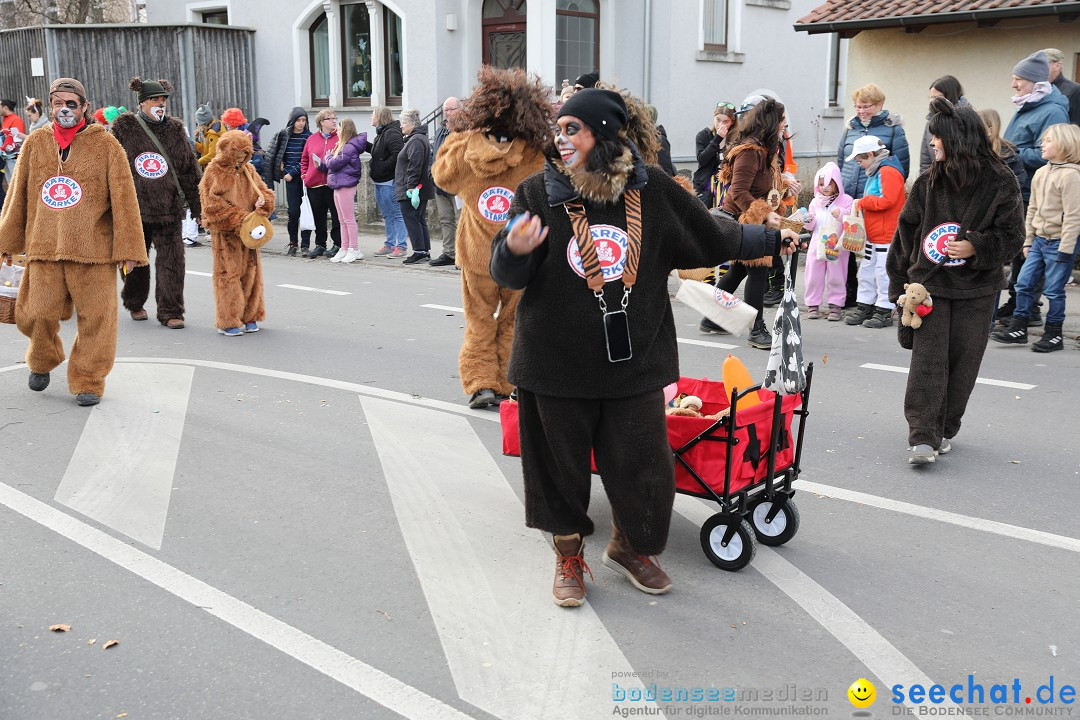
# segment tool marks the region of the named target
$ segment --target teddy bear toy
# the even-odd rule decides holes
[[[898,298],[898,303],[902,308],[901,324],[907,326],[917,329],[922,326],[922,318],[932,310],[932,299],[927,289],[921,283],[906,283],[904,287],[905,293]]]

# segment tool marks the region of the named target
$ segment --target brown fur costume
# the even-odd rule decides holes
[[[784,186],[777,158],[773,157],[769,165],[770,171],[773,177],[773,185],[774,191],[769,194],[775,196],[776,202],[775,206],[763,199],[755,199],[739,217],[738,222],[745,224],[765,224],[770,213],[776,211],[779,206],[780,195],[778,189]],[[763,156],[767,149],[755,142],[748,142],[737,145],[729,151],[719,173],[719,180],[721,184],[731,184],[734,159],[743,152],[755,152]],[[773,257],[764,257],[756,259],[735,261],[750,267],[773,267]]]
[[[250,137],[242,131],[228,131],[217,141],[215,157],[207,168],[200,184],[203,224],[211,231],[213,251],[213,279],[216,310],[216,326],[220,329],[243,327],[246,323],[264,320],[265,314],[262,273],[259,251],[247,248],[240,239],[239,229],[246,215],[254,209],[258,197],[251,183],[255,182],[265,202],[259,213],[267,217],[274,209],[274,196],[249,163],[253,150]]]
[[[131,165],[139,202],[147,253],[152,245],[156,250],[155,266],[156,284],[155,294],[157,319],[164,325],[173,318],[183,320],[184,308],[185,259],[181,231],[185,199],[194,218],[199,218],[201,211],[198,187],[201,172],[181,121],[174,117],[166,117],[163,122],[146,121],[146,125],[165,149],[167,171],[158,177],[148,177],[141,173],[135,162],[144,153],[160,153],[136,117],[137,110],[119,115],[109,129],[124,148]],[[134,269],[125,279],[122,294],[123,306],[130,311],[142,310],[148,297],[151,283],[149,266]],[[129,85],[133,91],[140,92],[143,86],[141,79],[134,77]],[[172,85],[162,79],[162,86],[167,92],[172,90]],[[183,191],[183,196],[178,192],[174,174]]]
[[[543,168],[545,150],[554,142],[550,126],[550,92],[537,77],[528,78],[522,70],[501,70],[485,67],[479,72],[478,83],[435,160],[431,173],[438,187],[460,198],[464,205],[456,236],[456,264],[461,268],[463,301],[466,321],[465,337],[459,356],[459,373],[465,394],[471,395],[486,387],[506,396],[514,389],[506,378],[519,293],[500,288],[490,277],[491,242],[504,226],[513,194],[522,180]],[[510,142],[497,142],[486,131],[502,131],[514,135]]]
[[[147,262],[136,194],[127,159],[121,146],[99,125],[90,125],[76,134],[65,161],[61,162],[51,124],[46,124],[41,132],[32,133],[24,143],[0,221],[0,254],[15,255],[26,252],[27,264],[16,304],[17,326],[30,340],[25,361],[32,372],[49,373],[64,360],[64,350],[58,334],[61,320],[69,317],[72,301],[78,316],[78,334],[72,347],[67,380],[72,394],[88,393],[103,394],[106,376],[111,369],[116,350],[116,264],[128,261],[144,266]],[[78,190],[65,189],[66,197],[50,196],[68,207],[51,207],[43,201],[47,182],[61,174],[78,184]]]

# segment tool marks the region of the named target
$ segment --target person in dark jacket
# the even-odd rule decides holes
[[[371,123],[375,126],[376,135],[371,150],[370,176],[375,186],[376,202],[385,222],[386,240],[383,247],[375,252],[375,256],[405,257],[408,234],[397,199],[394,180],[398,155],[405,144],[399,121],[393,119],[390,109],[381,105],[373,110]]]
[[[436,185],[434,198],[441,228],[443,253],[438,257],[431,260],[430,264],[434,266],[446,266],[455,265],[456,251],[456,239],[459,211],[456,197]],[[437,157],[439,150],[452,131],[455,118],[461,109],[462,103],[458,98],[450,96],[443,103],[443,120],[432,143],[432,158]]]
[[[262,117],[258,117],[250,123],[247,129],[252,138],[253,154],[251,162],[261,177],[262,173],[262,167],[264,163],[265,151],[261,144],[260,136],[262,129],[271,122],[267,119]]]
[[[669,175],[674,176],[676,172],[671,156],[671,145],[665,129],[662,125],[657,124],[658,114],[658,110],[653,104],[648,104],[646,107],[652,121],[655,125],[659,140],[659,144],[657,164],[665,170]]]
[[[698,166],[693,175],[693,185],[696,195],[709,208],[719,205],[713,187],[713,182],[722,162],[727,136],[735,130],[737,122],[734,104],[720,101],[714,109],[712,126],[703,129],[696,134],[696,154]]]
[[[311,230],[299,231],[300,217],[304,188],[300,168],[303,149],[311,133],[308,127],[308,117],[304,108],[298,106],[293,108],[285,127],[276,133],[265,152],[261,175],[266,185],[271,188],[279,180],[285,180],[288,209],[288,222],[289,244],[286,251],[289,256],[296,256],[298,247],[298,234],[302,243],[300,247],[304,253],[309,249]]]
[[[666,545],[675,488],[673,460],[667,440],[663,388],[679,378],[676,332],[668,294],[668,273],[674,268],[713,266],[732,258],[771,256],[781,251],[781,238],[795,237],[794,233],[738,224],[711,215],[697,200],[658,167],[645,165],[626,133],[627,110],[621,94],[599,88],[578,91],[560,109],[556,142],[560,157],[518,185],[509,212],[510,222],[494,239],[490,275],[504,288],[521,290],[508,378],[517,386],[527,525],[553,534],[557,559],[552,599],[562,607],[580,606],[585,600],[583,539],[595,530],[587,512],[590,493],[590,451],[595,450],[596,461],[615,519],[603,562],[646,593],[668,592],[672,582],[655,561]],[[622,305],[627,315],[607,316],[605,308],[617,310]]]
[[[137,112],[118,115],[110,130],[123,147],[131,167],[137,193],[147,253],[152,245],[155,249],[155,296],[157,321],[171,329],[184,328],[185,252],[181,234],[186,205],[196,219],[202,215],[199,193],[200,169],[181,119],[167,116],[167,102],[173,86],[166,80],[146,80],[136,77],[130,81],[130,88],[138,94],[139,106]],[[144,306],[150,291],[150,267],[146,265],[135,267],[125,276],[121,295],[123,303],[133,320],[146,320],[148,316]],[[148,129],[164,150],[164,156],[148,134]]]
[[[412,254],[403,261],[406,265],[430,260],[430,239],[426,213],[427,203],[434,195],[434,183],[430,174],[431,152],[426,125],[421,125],[418,110],[410,108],[401,112],[400,121],[405,143],[397,158],[394,179],[394,187],[397,199],[413,250]]]
[[[971,107],[956,107],[939,97],[932,101],[930,126],[936,153],[931,169],[917,177],[899,219],[899,224],[887,258],[890,300],[897,303],[907,283],[922,283],[930,292],[934,305],[914,334],[904,409],[909,428],[908,459],[913,465],[934,462],[937,456],[950,451],[978,375],[998,292],[1006,285],[1002,265],[1017,254],[1025,239],[1024,212],[1016,177],[993,151],[981,120]]]
[[[1080,126],[1080,84],[1066,78],[1063,73],[1063,63],[1065,56],[1063,52],[1055,48],[1048,48],[1042,51],[1047,55],[1050,73],[1049,77],[1051,84],[1055,86],[1069,102],[1069,117],[1072,124]]]
[[[936,97],[943,97],[954,105],[969,104],[963,94],[963,89],[958,79],[951,75],[946,75],[934,81],[929,88],[929,99],[932,100]],[[928,170],[933,160],[933,149],[931,145],[931,135],[928,125],[924,130],[922,142],[920,146],[920,158],[919,173]],[[928,122],[931,115],[927,114],[926,118]]]

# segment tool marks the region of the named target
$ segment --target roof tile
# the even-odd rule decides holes
[[[1030,8],[1035,11],[1045,10],[1046,14],[1052,14],[1051,5],[1077,5],[1073,0],[863,0],[829,0],[796,22],[796,26],[823,23],[877,21],[896,18],[898,26],[900,19],[927,15],[928,22],[933,23],[935,16],[974,11],[1002,11],[1011,9]]]

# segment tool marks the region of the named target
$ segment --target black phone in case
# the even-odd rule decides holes
[[[604,321],[605,337],[609,362],[619,362],[631,359],[632,355],[627,313],[623,310],[605,313],[603,317]]]

